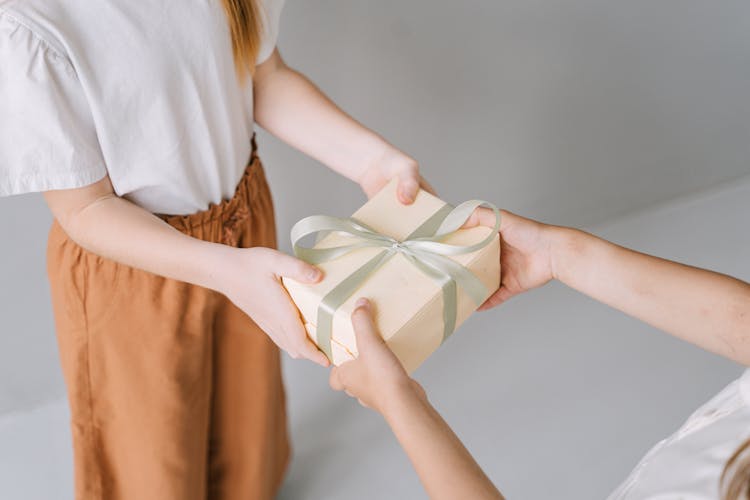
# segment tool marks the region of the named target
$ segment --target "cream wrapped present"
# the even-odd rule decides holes
[[[313,285],[304,284],[285,278],[283,282],[302,315],[309,336],[336,366],[357,356],[357,346],[350,318],[359,297],[366,297],[373,303],[376,322],[384,339],[409,372],[417,368],[499,285],[499,242],[497,228],[480,227],[459,229],[478,205],[492,206],[499,224],[499,213],[495,207],[480,201],[466,202],[455,208],[422,190],[412,205],[403,205],[397,200],[396,185],[394,180],[348,219],[314,215],[298,222],[292,230],[292,240],[297,256],[321,268],[325,275],[322,281]],[[320,240],[311,248],[300,246],[300,240],[316,233]]]

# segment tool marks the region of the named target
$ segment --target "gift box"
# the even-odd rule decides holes
[[[346,220],[316,215],[299,222],[292,230],[297,256],[318,266],[324,273],[324,278],[317,284],[303,284],[284,277],[283,283],[301,313],[308,335],[336,366],[357,356],[357,345],[351,322],[351,316],[358,298],[367,297],[373,305],[376,323],[383,338],[409,373],[415,369],[487,298],[498,288],[500,275],[499,240],[496,228],[480,227],[445,231],[446,224],[458,227],[480,202],[464,204],[455,209],[438,198],[421,189],[412,205],[402,205],[397,198],[394,180]],[[311,249],[298,246],[300,237],[318,233],[319,239]]]

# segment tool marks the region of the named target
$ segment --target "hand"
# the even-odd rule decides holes
[[[242,249],[224,247],[228,253],[219,257],[217,276],[218,283],[215,288],[223,293],[258,324],[277,346],[288,353],[293,358],[306,358],[326,368],[329,364],[328,360],[308,337],[297,309],[281,282],[282,276],[291,278],[302,283],[317,283],[322,277],[322,272],[317,268],[303,261],[269,248],[258,247]]]
[[[329,382],[333,389],[339,391],[344,390],[348,395],[356,398],[364,406],[385,414],[389,405],[403,396],[425,398],[424,392],[420,386],[410,378],[399,361],[383,340],[374,323],[371,303],[365,299],[359,299],[357,307],[351,316],[356,338],[358,354],[357,358],[332,369]]]
[[[436,194],[431,185],[420,176],[418,162],[396,149],[389,149],[384,153],[368,168],[364,172],[360,178],[359,183],[369,199],[378,192],[394,177],[398,178],[398,197],[400,202],[404,204],[411,204],[415,199],[420,187],[432,194]]]
[[[501,214],[500,239],[501,251],[501,287],[478,309],[486,310],[499,305],[515,295],[543,285],[555,277],[553,244],[556,240],[556,231],[562,229],[534,221],[503,210]],[[495,222],[492,210],[481,208],[474,213],[464,227],[470,227],[481,225],[492,227]]]

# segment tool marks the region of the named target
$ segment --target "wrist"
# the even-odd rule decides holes
[[[232,281],[232,277],[236,272],[239,266],[234,264],[234,260],[237,254],[237,249],[226,245],[201,241],[198,241],[195,261],[199,276],[199,285],[227,295],[227,284]]]
[[[354,180],[361,186],[365,188],[373,176],[377,177],[384,174],[389,177],[393,176],[403,169],[407,169],[419,166],[416,160],[383,139],[379,139],[369,150],[368,152],[362,155],[363,160],[358,173]]]
[[[582,231],[572,228],[553,226],[549,226],[550,256],[550,265],[553,279],[569,285],[574,274],[576,265],[585,254],[588,243],[588,234]]]
[[[378,409],[386,420],[391,420],[397,417],[404,409],[419,403],[423,403],[427,402],[426,394],[420,385],[411,378],[407,379],[395,385],[385,396]]]

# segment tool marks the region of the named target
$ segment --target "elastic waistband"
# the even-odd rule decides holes
[[[188,215],[157,215],[177,229],[188,233],[193,229],[212,223],[226,223],[231,222],[249,209],[251,200],[258,195],[260,189],[264,189],[265,183],[265,176],[260,159],[257,152],[257,147],[254,134],[252,140],[252,152],[248,164],[232,198],[225,200],[218,204],[212,204],[204,211]]]

